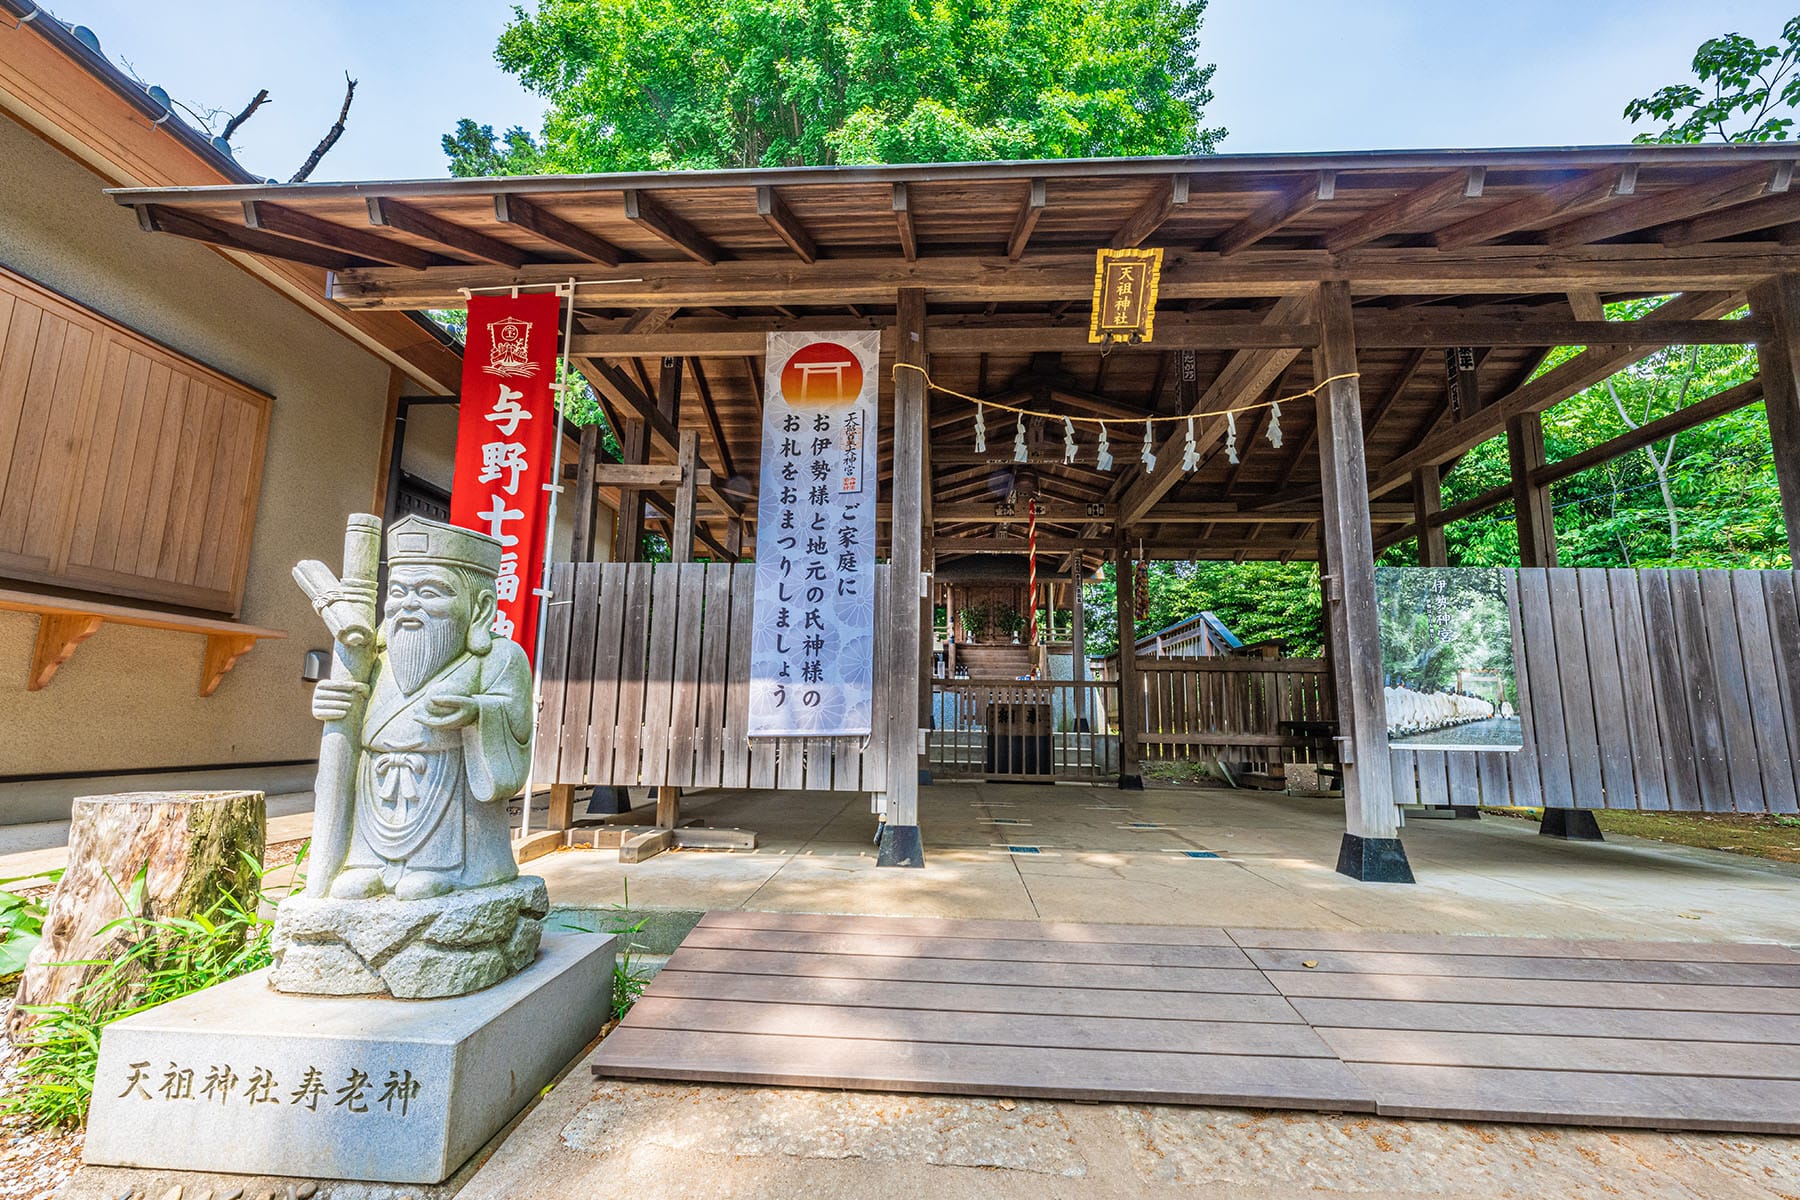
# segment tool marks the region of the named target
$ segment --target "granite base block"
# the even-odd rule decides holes
[[[87,1164],[426,1184],[447,1179],[595,1037],[609,1015],[615,938],[588,934],[545,934],[536,961],[509,980],[470,995],[431,1000],[297,995],[275,992],[262,971],[174,1001],[107,1027],[103,1035],[84,1152]]]

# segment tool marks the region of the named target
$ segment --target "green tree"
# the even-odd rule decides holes
[[[1732,33],[1703,42],[1692,59],[1692,71],[1699,83],[1674,83],[1627,104],[1623,114],[1634,123],[1648,118],[1666,123],[1661,132],[1638,135],[1636,142],[1691,143],[1717,139],[1729,142],[1787,141],[1794,118],[1782,115],[1800,104],[1800,16],[1786,21],[1777,42],[1762,44],[1740,33]]]
[[[492,126],[465,119],[442,141],[455,176],[1200,153],[1210,151],[1225,132],[1201,125],[1213,68],[1196,60],[1204,0],[603,0],[544,0],[534,13],[517,7],[495,53],[499,64],[549,103],[540,135],[515,127],[497,136]]]

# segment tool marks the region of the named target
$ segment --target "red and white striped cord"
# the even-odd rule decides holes
[[[1038,595],[1036,590],[1037,570],[1036,548],[1037,530],[1037,505],[1034,499],[1028,502],[1028,523],[1027,527],[1028,557],[1028,600],[1029,606],[1028,643],[1034,646],[1038,644]]]

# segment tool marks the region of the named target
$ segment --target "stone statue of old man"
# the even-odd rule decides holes
[[[502,546],[483,534],[411,515],[389,530],[388,569],[378,636],[374,627],[374,584],[380,525],[372,516],[351,518],[342,580],[318,563],[303,563],[295,573],[334,635],[336,655],[331,676],[315,685],[312,714],[325,725],[316,795],[314,843],[305,896],[290,897],[278,911],[274,984],[282,990],[344,994],[387,992],[397,996],[453,995],[486,986],[518,970],[534,956],[546,903],[542,881],[517,877],[506,804],[527,780],[532,724],[532,679],[527,657],[517,643],[492,633]]]

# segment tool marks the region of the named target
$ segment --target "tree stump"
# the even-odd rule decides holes
[[[77,798],[73,807],[67,866],[48,903],[41,941],[29,957],[7,1025],[7,1035],[17,1044],[34,1021],[23,1007],[68,1001],[103,967],[82,963],[110,959],[134,940],[130,926],[106,928],[121,917],[174,918],[205,912],[227,891],[248,908],[257,902],[258,876],[245,862],[246,853],[260,864],[265,846],[265,794],[254,791],[214,792],[142,792]],[[146,877],[134,911],[127,911],[125,901],[140,870]]]

